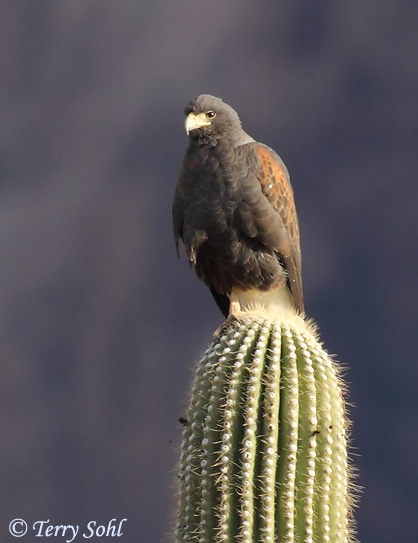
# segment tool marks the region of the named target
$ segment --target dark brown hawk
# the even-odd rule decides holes
[[[187,133],[189,137],[189,145],[184,158],[176,189],[173,207],[173,224],[177,250],[180,238],[185,246],[191,264],[195,269],[199,278],[208,285],[219,307],[224,315],[260,304],[269,306],[273,298],[278,305],[287,305],[302,313],[304,309],[301,274],[301,258],[298,221],[287,169],[280,157],[266,145],[256,142],[243,130],[237,113],[220,99],[210,95],[200,95],[185,107]]]

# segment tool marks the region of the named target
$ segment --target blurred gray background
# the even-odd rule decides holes
[[[320,1],[171,0],[150,2],[125,0],[3,0],[0,5],[0,358],[1,362],[0,541],[13,541],[7,526],[16,516],[32,522],[49,519],[55,524],[107,523],[111,518],[125,519],[123,542],[170,542],[174,509],[175,472],[181,429],[177,417],[184,415],[193,364],[223,319],[209,293],[175,252],[171,229],[171,204],[179,164],[186,146],[183,109],[189,99],[203,92],[219,95],[237,109],[248,133],[279,151],[290,171],[301,223],[306,312],[318,321],[325,346],[348,367],[355,462],[364,491],[356,517],[362,543],[417,543],[418,477],[417,250],[418,88],[418,4],[416,0]]]

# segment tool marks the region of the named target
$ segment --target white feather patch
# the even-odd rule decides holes
[[[267,318],[282,322],[291,320],[294,324],[299,326],[305,330],[306,324],[304,320],[304,315],[299,315],[294,306],[292,297],[286,284],[283,284],[267,291],[263,291],[256,289],[243,290],[236,288],[233,289],[230,297],[230,315],[238,319],[251,315]]]

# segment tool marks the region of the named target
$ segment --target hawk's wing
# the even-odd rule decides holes
[[[280,157],[271,149],[265,145],[258,143],[251,143],[243,146],[243,152],[249,153],[249,169],[242,180],[243,197],[245,203],[240,214],[240,226],[248,236],[260,242],[266,247],[274,250],[286,271],[288,283],[296,308],[303,313],[304,308],[301,272],[301,257],[299,227],[292,189],[287,169]],[[257,159],[256,176],[260,186],[254,184],[254,170],[251,163],[255,159]],[[259,187],[267,200],[268,205],[260,200]]]

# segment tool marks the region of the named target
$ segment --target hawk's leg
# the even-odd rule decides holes
[[[229,313],[227,318],[225,322],[215,331],[214,335],[218,337],[225,333],[231,324],[240,319],[238,318],[245,316],[246,311],[242,307],[240,302],[238,298],[232,293],[230,300]]]

